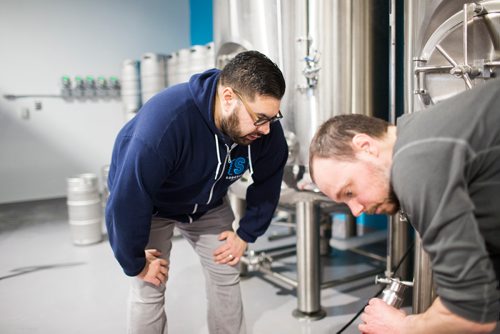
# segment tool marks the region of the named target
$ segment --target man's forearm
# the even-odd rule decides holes
[[[439,297],[438,297],[427,311],[421,314],[407,316],[404,320],[404,333],[411,334],[415,333],[458,334],[491,333],[495,328],[496,324],[495,322],[482,324],[480,323],[473,322],[452,313],[444,306]]]

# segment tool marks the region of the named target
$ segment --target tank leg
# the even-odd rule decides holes
[[[320,282],[321,278],[320,273],[319,236],[319,213],[320,215],[319,205],[313,201],[304,201],[296,203],[297,257],[297,297],[298,305],[297,309],[293,311],[293,316],[300,319],[315,320],[322,319],[327,313],[321,308],[320,301]]]

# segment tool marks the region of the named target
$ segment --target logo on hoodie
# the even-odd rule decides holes
[[[233,158],[229,164],[228,170],[227,172],[226,179],[230,180],[234,180],[240,178],[243,173],[245,172],[246,168],[246,158],[242,157],[238,157],[234,159]]]

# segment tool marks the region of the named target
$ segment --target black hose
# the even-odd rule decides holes
[[[368,303],[366,303],[354,316],[346,325],[339,330],[336,334],[340,334],[352,324],[363,312]],[[414,243],[412,243],[403,256],[393,271],[395,275],[399,269],[406,258],[412,249],[414,245]],[[377,297],[382,293],[385,288],[384,286],[383,288],[378,291],[372,298],[376,298]]]

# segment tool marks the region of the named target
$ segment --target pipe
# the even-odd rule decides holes
[[[319,204],[312,200],[307,201],[301,201],[296,203],[297,239],[297,275],[298,279],[297,292],[297,299],[298,305],[297,309],[293,311],[293,316],[302,319],[317,320],[326,316],[326,312],[321,309],[320,300],[320,282],[321,278],[320,273],[319,236],[319,221],[320,211]]]
[[[429,255],[423,250],[422,243],[420,236],[416,232],[415,239],[415,247],[414,270],[413,304],[413,314],[421,313],[427,310],[431,305],[436,296],[433,286],[432,270]]]
[[[387,267],[385,275],[389,278],[393,276],[392,270],[401,260],[408,246],[408,229],[407,220],[402,218],[400,214],[398,213],[389,217],[389,224],[388,228],[389,238],[387,253]],[[404,279],[407,279],[408,273],[408,262],[404,262],[400,267],[398,276]]]
[[[67,97],[59,94],[28,94],[22,95],[8,94],[4,94],[3,97],[8,100],[14,100],[22,98],[64,98]]]
[[[268,268],[264,267],[259,267],[259,271],[274,278],[279,280],[280,281],[289,285],[294,288],[297,288],[298,284],[298,282],[282,274],[275,272]]]
[[[396,57],[396,1],[392,0],[390,4],[389,27],[390,25],[390,40],[389,63],[389,94],[390,98],[389,109],[389,123],[394,125],[396,122]]]
[[[428,256],[422,248],[420,237],[416,234],[415,239],[414,275],[413,302],[413,314],[424,312],[430,305],[432,301],[432,273],[430,267],[430,262]],[[405,46],[405,85],[404,89],[405,93],[405,103],[404,114],[414,113],[414,82],[415,81],[413,61],[415,37],[414,21],[416,13],[414,12],[417,4],[417,0],[405,0],[404,4],[405,38],[406,43]]]
[[[346,238],[342,238],[332,237],[329,242],[330,246],[336,249],[343,250],[348,250],[352,248],[362,247],[362,246],[383,241],[387,239],[387,231],[375,231],[361,236]]]
[[[372,277],[383,272],[383,268],[377,268],[369,271],[363,272],[349,276],[344,278],[333,280],[326,282],[322,282],[321,287],[322,289],[326,288],[330,288],[333,287],[357,280],[368,277]]]
[[[414,82],[413,84],[414,77],[413,72],[414,38],[414,22],[415,14],[414,12],[415,0],[405,0],[404,5],[404,24],[405,44],[404,48],[405,70],[405,85],[404,90],[405,94],[404,113],[406,114],[414,112]]]

